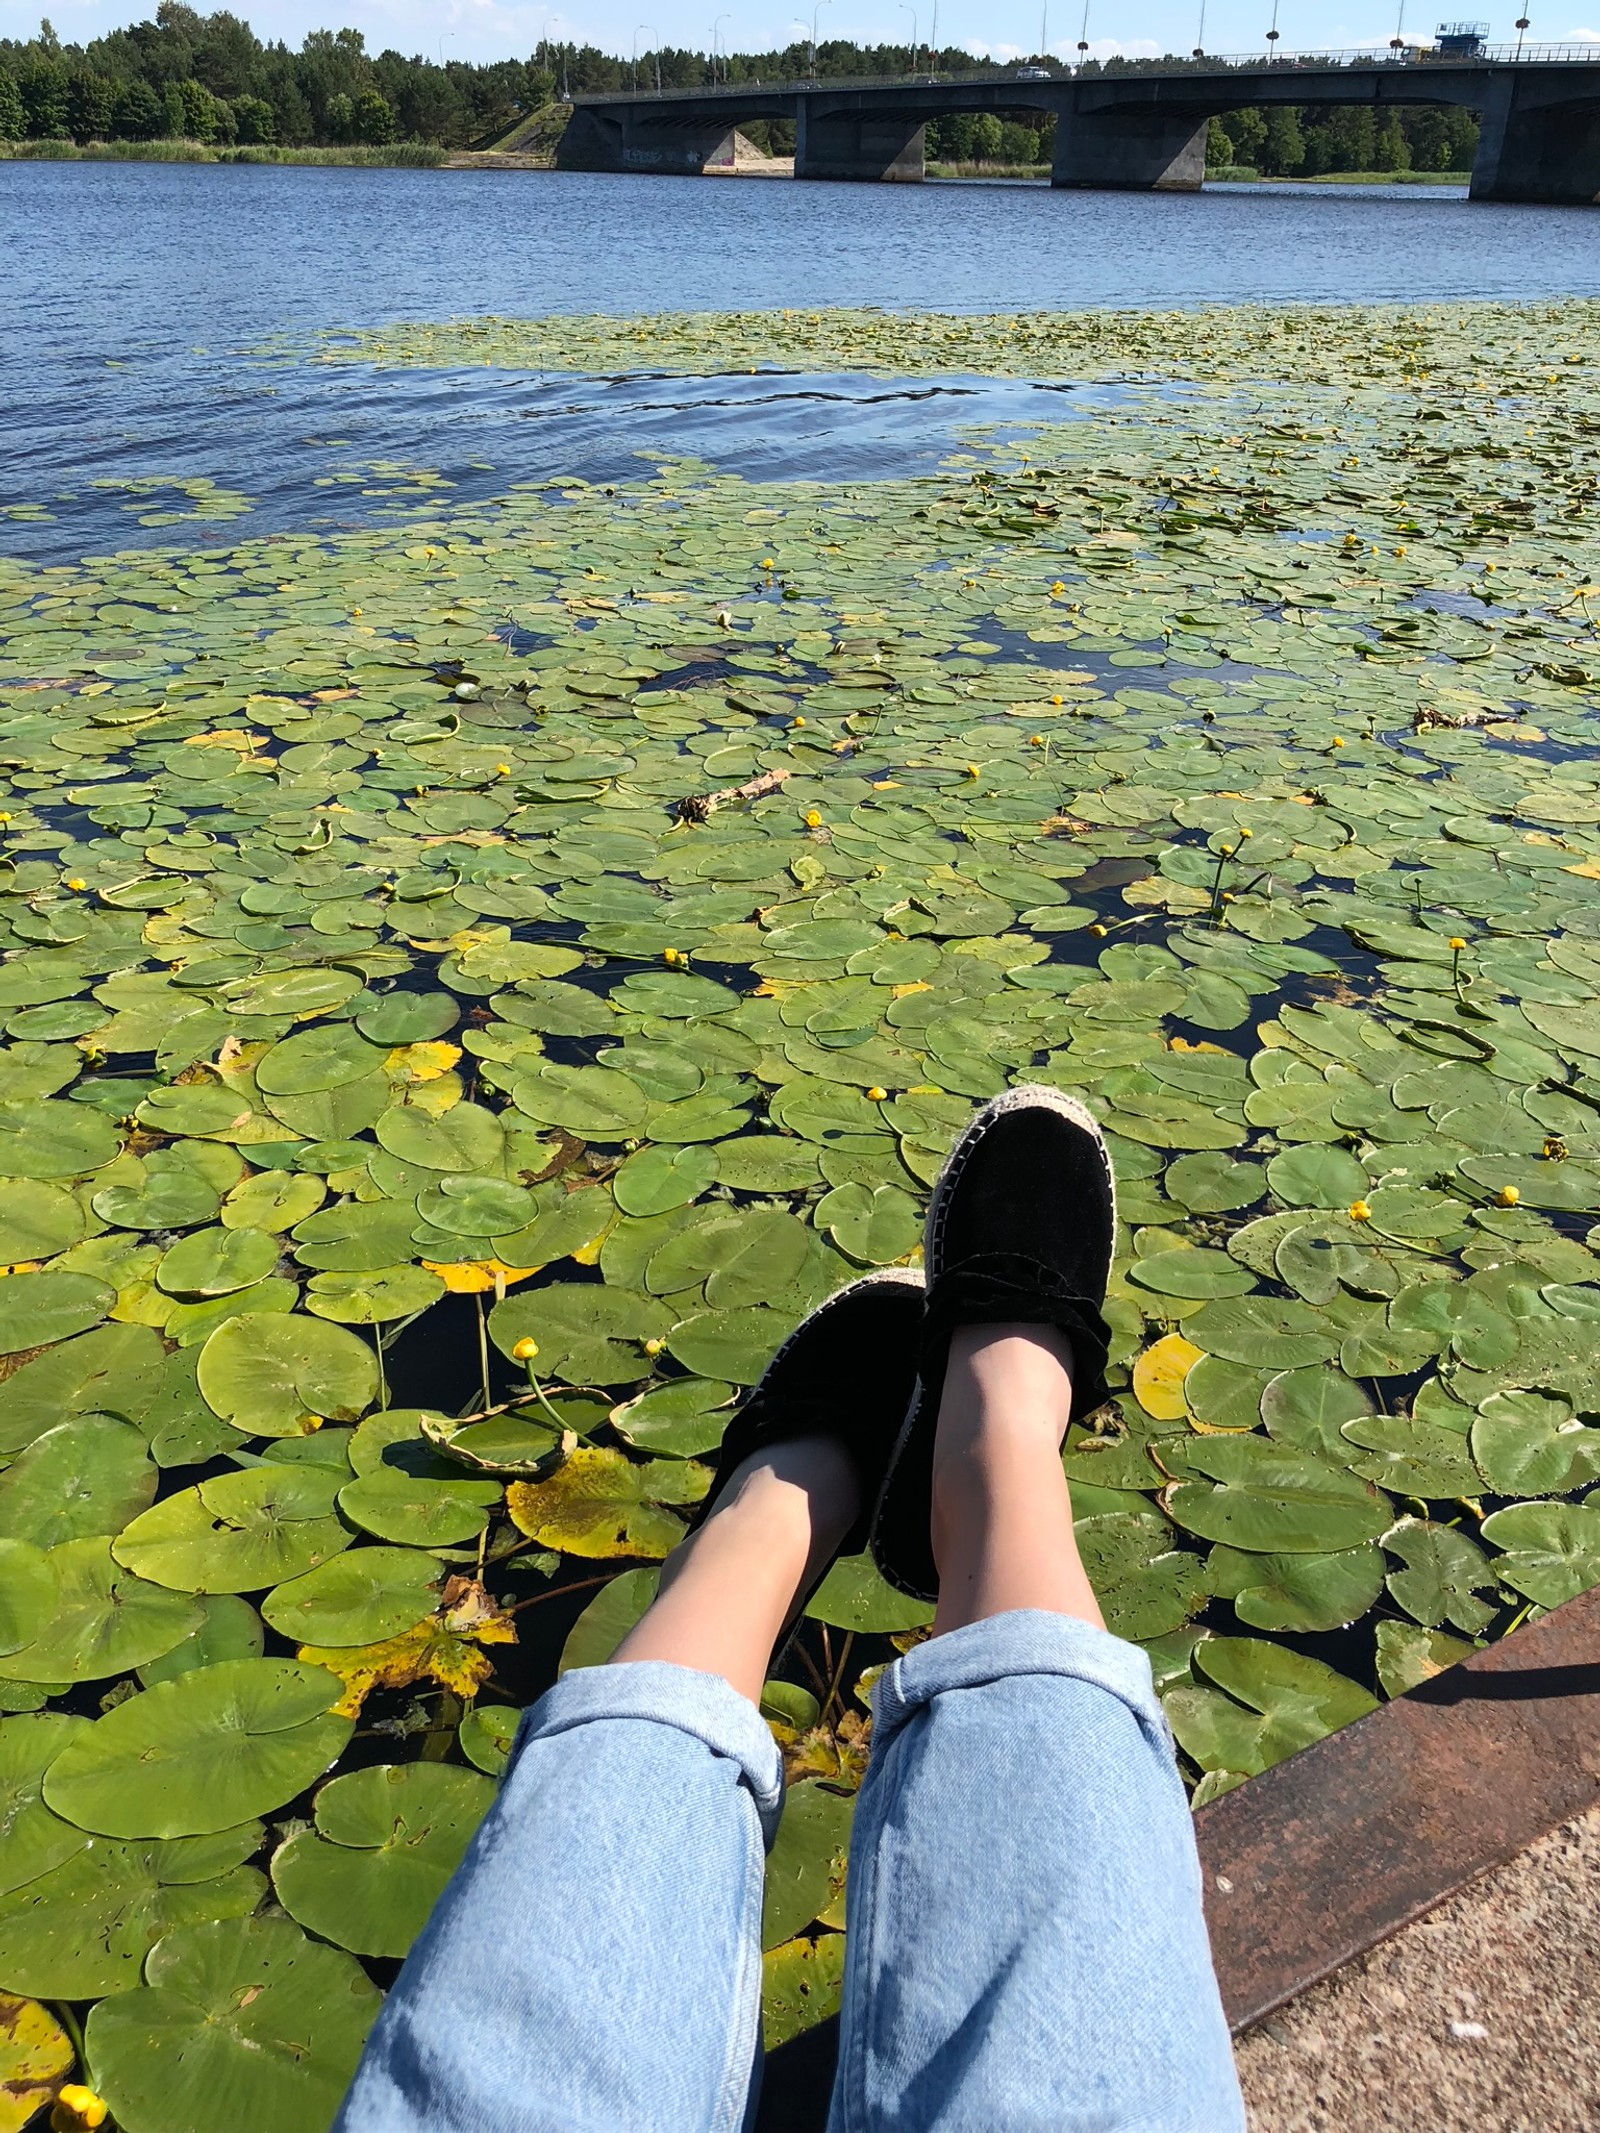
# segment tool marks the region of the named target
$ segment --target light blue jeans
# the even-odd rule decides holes
[[[885,1673],[876,1691],[874,1745],[852,1832],[841,2050],[828,2133],[1242,2133],[1244,2116],[1207,1940],[1191,1820],[1144,1653],[1107,1633],[1054,1614],[1017,1611],[918,1645]],[[763,1863],[783,1804],[780,1757],[760,1714],[718,1676],[642,1661],[568,1674],[526,1714],[500,1796],[413,1950],[373,2032],[334,2133],[737,2133],[753,2119],[759,2060]]]

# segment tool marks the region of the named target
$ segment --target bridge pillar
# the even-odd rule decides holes
[[[924,141],[926,124],[912,112],[814,112],[811,98],[802,97],[799,102],[794,173],[797,178],[893,182],[922,182],[925,175]]]
[[[1507,70],[1492,77],[1482,116],[1479,146],[1470,182],[1471,199],[1514,203],[1600,204],[1600,102],[1562,101],[1562,85],[1540,80],[1538,76],[1516,77]]]
[[[1203,182],[1209,118],[1187,111],[1131,106],[1086,112],[1068,106],[1059,112],[1051,185],[1060,188],[1199,191]]]
[[[569,170],[701,175],[709,162],[733,162],[733,133],[724,120],[714,116],[709,122],[664,124],[622,106],[600,108],[580,106],[575,109],[556,148],[556,167]]]

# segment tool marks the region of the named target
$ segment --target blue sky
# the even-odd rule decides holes
[[[791,40],[801,0],[556,0],[554,7],[515,0],[256,0],[230,0],[261,36],[298,44],[309,28],[353,26],[362,30],[370,48],[477,59],[527,55],[544,34],[624,52],[656,42],[708,50],[717,14],[724,49],[767,49]],[[1201,0],[1090,0],[1088,37],[1095,56],[1189,49],[1199,34]],[[938,39],[1002,58],[1039,49],[1042,0],[939,0]],[[1382,44],[1395,32],[1400,0],[1349,0],[1334,9],[1280,0],[1281,49],[1330,49]],[[896,0],[823,0],[819,32],[869,42],[910,42],[912,13]],[[1273,0],[1206,0],[1205,47],[1221,54],[1262,49]],[[77,42],[154,13],[156,0],[48,0],[58,35]],[[1600,0],[1562,0],[1579,11],[1546,16],[1533,7],[1531,39],[1600,41]],[[1083,0],[1047,0],[1049,49],[1071,57],[1083,26]],[[38,0],[0,0],[0,34],[25,38],[38,21]],[[1427,0],[1406,0],[1405,30],[1426,38],[1440,18]],[[1514,9],[1485,10],[1494,39],[1514,39]],[[929,36],[934,0],[916,0],[917,35]]]

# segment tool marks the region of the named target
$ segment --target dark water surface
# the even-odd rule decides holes
[[[897,187],[531,174],[0,162],[7,326],[0,344],[0,504],[45,505],[50,518],[0,521],[0,552],[52,561],[98,548],[227,537],[219,524],[139,525],[142,514],[188,508],[181,496],[136,496],[90,483],[205,476],[257,503],[240,530],[354,523],[425,496],[392,493],[408,468],[446,474],[457,497],[565,471],[604,481],[639,471],[639,452],[693,454],[752,476],[862,478],[927,470],[972,422],[1052,419],[1106,405],[1113,393],[990,381],[763,377],[611,380],[261,364],[243,354],[270,338],[414,317],[860,304],[971,310],[1273,301],[1556,297],[1600,293],[1600,222],[1582,210],[1474,206],[1443,188],[1220,189],[1197,195],[1057,193],[1036,184]],[[377,461],[388,471],[328,485]]]

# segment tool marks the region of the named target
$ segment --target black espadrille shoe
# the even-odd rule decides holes
[[[894,1587],[922,1600],[935,1600],[939,1582],[929,1533],[934,1440],[951,1338],[960,1325],[1009,1323],[1054,1324],[1070,1338],[1073,1351],[1073,1419],[1103,1404],[1109,1331],[1101,1314],[1115,1246],[1115,1197],[1111,1164],[1099,1126],[1082,1102],[1047,1086],[1026,1086],[1009,1091],[985,1105],[957,1141],[933,1190],[925,1237],[926,1302],[915,1392],[874,1519],[872,1546],[879,1570]]]
[[[873,1514],[916,1381],[924,1302],[924,1277],[913,1269],[890,1269],[872,1273],[840,1289],[811,1312],[780,1347],[724,1435],[711,1488],[695,1514],[691,1530],[698,1527],[715,1507],[736,1469],[756,1451],[809,1435],[828,1437],[843,1449],[855,1467],[860,1489],[860,1512],[835,1553],[848,1556],[866,1549]]]

